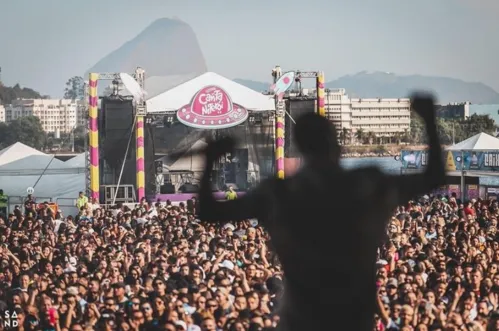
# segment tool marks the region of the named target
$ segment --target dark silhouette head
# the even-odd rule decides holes
[[[333,124],[326,118],[315,113],[307,113],[298,118],[296,121],[294,132],[294,139],[300,152],[306,161],[318,160],[319,161],[339,162],[341,151],[337,138],[337,132]]]

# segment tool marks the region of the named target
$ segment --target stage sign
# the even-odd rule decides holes
[[[274,94],[278,95],[284,93],[291,87],[294,82],[295,78],[295,72],[291,71],[292,72],[287,72],[281,76],[279,78],[275,84],[275,85],[271,86],[271,90],[273,90]]]
[[[237,104],[233,103],[227,92],[220,87],[212,85],[203,88],[197,92],[191,101],[190,105],[186,105],[177,111],[177,117],[180,122],[187,126],[200,129],[222,129],[236,126],[246,121],[248,117],[248,111],[243,107]]]
[[[464,165],[464,169],[472,171],[486,171],[494,172],[499,171],[499,151],[463,151]]]
[[[425,168],[428,163],[428,151],[401,150],[401,156],[402,168],[407,169],[418,169]],[[447,151],[443,153],[444,158],[444,162],[446,166],[446,171],[461,171],[461,163],[456,161],[456,158],[461,156],[461,152]]]

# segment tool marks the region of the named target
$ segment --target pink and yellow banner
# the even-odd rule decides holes
[[[98,96],[97,87],[99,76],[97,73],[89,73],[89,112],[88,117],[89,139],[90,169],[90,197],[92,198],[99,199],[99,180],[100,182],[99,173],[99,141],[98,118]]]
[[[323,72],[318,72],[317,77],[316,85],[317,99],[317,113],[322,116],[326,116],[325,105],[325,77]]]
[[[140,200],[145,197],[145,176],[144,141],[144,116],[138,116],[136,122],[136,175],[137,195],[137,199]]]

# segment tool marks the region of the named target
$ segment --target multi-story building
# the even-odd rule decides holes
[[[326,90],[325,98],[326,112],[328,117],[335,125],[339,133],[346,131],[355,136],[356,132],[360,130],[367,134],[371,132],[379,138],[391,138],[404,133],[410,129],[410,100],[406,98],[395,99],[377,98],[370,98],[366,99],[356,98],[350,98],[346,93],[345,89],[336,89],[334,90]]]
[[[381,138],[380,142],[394,140],[391,138],[401,138],[401,136],[410,130],[410,99],[406,98],[393,99],[383,98],[350,98],[346,93],[346,89],[326,89],[325,100],[326,115],[335,126],[339,135],[348,134],[347,140],[352,143],[356,141],[355,138],[358,130],[364,132],[367,139],[368,134],[377,138]],[[317,93],[315,89],[303,89],[300,91],[289,91],[285,94],[289,96],[304,95],[313,96]]]
[[[72,131],[75,127],[84,123],[82,112],[84,108],[79,100],[63,99],[17,99],[12,104],[5,106],[5,121],[9,122],[21,117],[30,116],[35,116],[39,118],[45,132],[57,132],[68,133]]]
[[[456,120],[464,119],[470,116],[470,102],[465,102],[463,103],[457,103],[445,105],[442,105],[437,108],[437,116],[441,118],[448,119],[458,119]]]
[[[5,107],[2,105],[0,105],[0,122],[4,122],[6,121],[5,114]]]

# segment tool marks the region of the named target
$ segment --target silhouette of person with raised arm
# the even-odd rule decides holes
[[[270,233],[274,247],[282,264],[285,277],[285,298],[281,304],[279,330],[372,330],[376,303],[375,264],[378,246],[386,236],[385,227],[395,207],[406,203],[415,196],[424,194],[445,183],[444,165],[435,122],[435,108],[433,98],[427,95],[413,95],[412,108],[424,119],[429,139],[429,163],[424,173],[401,176],[385,175],[376,166],[346,171],[340,167],[341,152],[334,126],[324,117],[311,113],[302,116],[296,122],[294,139],[304,159],[304,165],[294,176],[284,179],[267,179],[253,190],[235,200],[217,202],[212,196],[210,178],[214,161],[234,148],[234,141],[228,138],[210,143],[205,151],[207,162],[200,190],[200,204],[199,217],[202,221],[221,222],[258,218]]]

